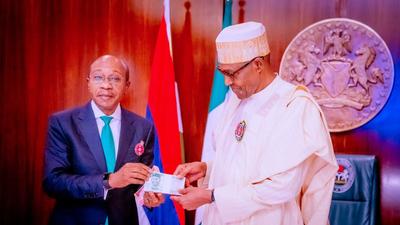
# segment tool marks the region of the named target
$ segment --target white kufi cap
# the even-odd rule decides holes
[[[261,23],[255,22],[247,22],[243,23],[234,25],[224,28],[219,34],[216,39],[216,44],[218,59],[218,63],[231,64],[235,63],[239,63],[249,61],[254,58],[260,56],[264,56],[270,53],[265,27]]]

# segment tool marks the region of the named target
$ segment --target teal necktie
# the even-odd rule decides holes
[[[105,124],[102,129],[101,136],[101,141],[106,161],[107,169],[108,172],[114,172],[115,164],[115,148],[114,141],[111,128],[110,127],[110,122],[113,118],[114,117],[104,116],[99,117],[102,119]]]

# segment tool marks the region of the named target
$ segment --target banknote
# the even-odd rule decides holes
[[[146,181],[143,187],[145,192],[152,192],[168,194],[173,195],[180,195],[178,191],[179,189],[183,189],[185,184],[185,178],[179,178],[176,176],[168,174],[157,172],[153,172],[150,177],[148,181]]]

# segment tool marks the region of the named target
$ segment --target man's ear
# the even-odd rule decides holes
[[[124,93],[124,95],[128,93],[127,92],[129,89],[131,82],[130,81],[126,81],[126,85],[125,83],[126,87]]]
[[[258,58],[256,59],[255,59],[254,63],[256,71],[256,72],[260,74],[264,69],[265,65],[265,63],[263,59],[264,58]]]
[[[87,85],[87,89],[90,91],[89,85],[90,79],[89,77],[86,77]]]

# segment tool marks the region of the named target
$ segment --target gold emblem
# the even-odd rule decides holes
[[[383,107],[389,96],[394,82],[394,67],[391,54],[386,44],[376,32],[366,25],[353,20],[340,18],[334,18],[318,22],[308,27],[298,34],[291,42],[284,53],[280,67],[280,74],[283,79],[297,85],[303,85],[307,87],[320,105],[326,117],[330,131],[337,132],[353,129],[364,124],[374,117]]]

